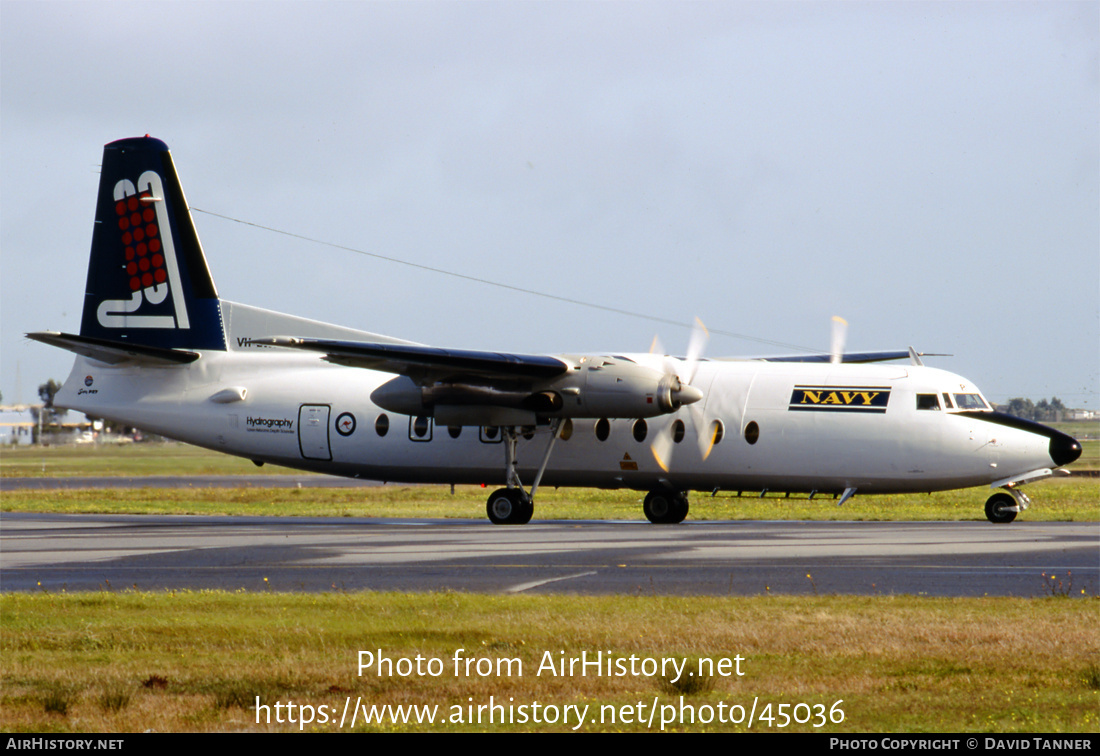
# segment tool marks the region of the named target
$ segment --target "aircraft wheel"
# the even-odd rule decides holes
[[[1018,505],[1016,501],[1012,495],[1007,493],[996,493],[989,498],[985,505],[985,512],[988,519],[991,523],[1004,524],[1011,523],[1016,517],[1018,512],[1013,509]]]
[[[689,510],[689,504],[686,493],[680,492],[674,500],[674,509],[672,522],[673,524],[682,522],[687,517]]]
[[[659,490],[648,492],[643,504],[643,510],[647,519],[653,524],[676,524],[682,522],[687,516],[689,507],[688,502],[684,494]]]
[[[502,488],[496,491],[490,496],[487,502],[487,516],[495,524],[527,524],[533,516],[533,504],[523,491],[517,489]]]
[[[529,523],[533,516],[534,507],[533,502],[527,496],[522,496],[519,509],[520,509],[514,522],[514,524],[523,525]]]

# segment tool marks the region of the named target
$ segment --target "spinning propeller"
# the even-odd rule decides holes
[[[703,393],[691,385],[709,335],[703,323],[696,317],[687,353],[682,361],[666,355],[664,359],[665,378],[660,382],[672,412],[687,404],[702,459],[707,459],[717,440],[720,427],[717,422],[706,423],[702,401]],[[651,446],[651,450],[659,466],[665,471],[669,472],[674,449],[684,438],[685,428],[682,420],[676,417],[667,429],[658,434]],[[830,351],[830,364],[842,364],[847,333],[848,322],[840,316],[833,316]],[[655,336],[650,352],[654,354],[665,354],[659,340]]]
[[[707,432],[701,399],[705,398],[701,391],[691,385],[709,335],[703,323],[696,317],[685,359],[679,360],[666,355],[664,359],[665,379],[661,381],[662,386],[668,386],[671,394],[678,397],[674,409],[687,405],[703,459],[707,458],[713,446],[717,431],[717,424]],[[650,448],[658,464],[667,472],[670,468],[674,448],[683,438],[685,430],[682,419],[675,419],[665,431],[659,432]],[[655,337],[650,353],[663,354],[659,340]]]
[[[839,316],[832,316],[832,330],[830,354],[830,363],[835,364],[839,364],[843,362],[843,358],[848,322],[843,318]]]

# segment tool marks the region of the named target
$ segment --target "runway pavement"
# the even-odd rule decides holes
[[[0,591],[217,589],[258,591],[449,590],[512,593],[574,592],[584,594],[754,595],[767,593],[916,594],[935,596],[1044,596],[1053,590],[1094,596],[1100,588],[1100,524],[1018,522],[1004,526],[981,522],[884,523],[808,522],[688,522],[675,526],[654,526],[643,522],[545,521],[517,527],[495,526],[481,520],[417,520],[338,518],[57,515],[7,513],[0,515]]]

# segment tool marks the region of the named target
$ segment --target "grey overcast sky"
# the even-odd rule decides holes
[[[69,354],[22,338],[30,329],[78,330],[102,144],[146,132],[169,143],[192,207],[371,253],[690,325],[696,315],[712,328],[765,340],[714,336],[707,350],[711,356],[790,353],[789,344],[827,351],[832,314],[850,321],[848,349],[916,348],[956,355],[929,361],[974,380],[991,399],[1060,397],[1071,407],[1100,405],[1100,4],[1094,2],[745,2],[158,2],[0,2],[0,387],[5,402],[34,400],[38,383],[68,376]],[[655,332],[672,352],[686,348],[689,330],[462,280],[196,213],[196,221],[222,298],[442,346],[534,352],[647,350]]]

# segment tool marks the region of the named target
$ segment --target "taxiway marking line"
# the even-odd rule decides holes
[[[519,584],[505,589],[506,593],[516,593],[521,592],[550,583],[582,577],[597,574],[596,570],[572,575],[559,577]]]

